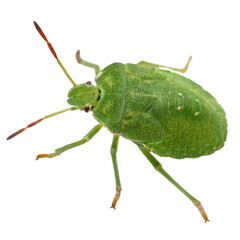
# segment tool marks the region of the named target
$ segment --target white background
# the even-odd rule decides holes
[[[239,144],[239,75],[240,61],[239,12],[238,1],[152,1],[103,1],[30,1],[3,1],[0,8],[1,36],[0,41],[1,79],[0,96],[1,107],[0,142],[1,146],[0,159],[0,238],[4,240],[15,239],[72,239],[165,239],[206,239],[239,239],[240,208],[239,185],[240,181]],[[133,143],[121,138],[119,142],[118,158],[120,174],[123,190],[116,211],[110,208],[115,191],[115,183],[110,154],[112,136],[106,129],[102,129],[89,143],[67,152],[56,158],[35,161],[35,156],[40,153],[49,153],[64,145],[78,140],[88,132],[96,123],[92,116],[83,112],[68,112],[45,121],[9,141],[5,140],[8,135],[45,115],[68,107],[66,100],[71,84],[61,70],[32,24],[33,20],[37,21],[54,47],[61,61],[76,82],[81,83],[94,79],[94,71],[77,64],[74,56],[77,49],[81,49],[82,57],[97,64],[102,68],[115,61],[136,63],[141,60],[177,67],[183,67],[189,56],[193,54],[193,59],[185,76],[191,78],[213,94],[226,111],[228,120],[228,138],[224,148],[210,156],[180,160],[157,157],[167,171],[193,195],[201,201],[211,221],[205,224],[200,214],[190,201],[156,171]]]

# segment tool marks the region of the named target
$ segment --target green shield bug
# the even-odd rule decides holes
[[[47,43],[50,50],[60,66],[70,81],[73,85],[68,94],[68,102],[72,107],[47,115],[12,134],[7,139],[11,139],[25,130],[37,124],[43,120],[67,111],[80,110],[87,112],[92,112],[94,117],[99,123],[79,141],[67,145],[60,148],[56,149],[54,153],[46,154],[39,154],[36,158],[53,158],[72,148],[79,146],[89,141],[104,125],[113,135],[113,139],[111,149],[111,154],[115,176],[116,184],[116,192],[112,204],[114,209],[121,193],[121,186],[116,156],[118,141],[120,136],[130,140],[135,143],[157,171],[159,172],[185,195],[198,208],[206,223],[208,218],[200,202],[190,194],[171,177],[163,168],[151,152],[164,157],[170,157],[178,159],[187,158],[196,158],[204,155],[208,155],[223,147],[227,134],[227,122],[223,108],[218,104],[214,97],[197,84],[181,75],[174,73],[177,71],[183,73],[187,70],[191,57],[183,69],[174,68],[142,61],[137,64],[130,64],[114,63],[101,70],[98,65],[86,61],[81,58],[78,50],[76,56],[77,62],[83,65],[95,69],[95,75],[96,87],[89,81],[83,84],[76,84],[72,79],[58,58],[56,52],[39,26],[36,22],[33,23],[41,36]],[[162,67],[175,71],[163,70]]]

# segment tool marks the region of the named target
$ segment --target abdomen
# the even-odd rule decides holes
[[[167,71],[161,71],[166,77],[164,81],[160,83],[155,82],[156,86],[154,86],[155,91],[155,95],[157,90],[159,97],[158,99],[150,110],[153,115],[161,122],[165,132],[165,137],[162,141],[153,143],[143,143],[149,149],[160,156],[167,156],[175,158],[195,158],[204,155],[208,155],[219,149],[223,146],[226,139],[227,131],[227,123],[224,110],[217,102],[215,98],[195,83],[177,74]]]

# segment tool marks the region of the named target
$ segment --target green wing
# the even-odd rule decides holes
[[[134,117],[129,120],[123,120],[122,124],[121,133],[122,136],[135,142],[156,142],[161,141],[164,137],[165,133],[163,128],[158,119],[156,118],[152,115],[146,112],[147,113],[142,113],[137,116]]]
[[[125,70],[127,74],[126,82],[125,95],[125,104],[123,114],[121,121],[121,129],[120,134],[124,137],[129,139],[137,143],[146,142],[156,142],[161,141],[164,137],[164,130],[160,122],[152,113],[152,108],[157,104],[158,98],[158,91],[157,94],[152,84],[156,80],[151,71],[145,71],[147,70],[139,67],[139,66],[132,64],[125,64]]]

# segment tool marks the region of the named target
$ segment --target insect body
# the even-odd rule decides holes
[[[122,136],[147,149],[161,156],[167,156],[175,158],[192,158],[213,153],[216,150],[222,147],[227,133],[225,113],[223,109],[211,95],[194,82],[170,71],[148,68],[143,64],[128,64],[114,63],[103,70],[100,76],[96,78],[97,87],[102,94],[96,106],[92,107],[93,115],[101,124],[105,126],[113,133]]]
[[[226,139],[227,131],[227,123],[224,111],[214,98],[200,86],[192,81],[178,74],[159,68],[164,66],[150,63],[142,61],[137,64],[131,64],[113,63],[101,71],[99,66],[83,60],[80,56],[79,50],[76,55],[78,63],[95,69],[96,77],[95,79],[97,86],[92,85],[89,81],[84,84],[77,85],[71,78],[58,58],[56,53],[39,26],[34,21],[34,24],[40,34],[47,43],[49,48],[60,66],[73,85],[68,94],[68,103],[73,106],[63,110],[46,116],[30,124],[26,127],[9,136],[7,139],[10,139],[28,128],[33,126],[45,119],[70,110],[83,110],[86,112],[92,111],[95,118],[99,123],[85,136],[81,140],[56,149],[54,153],[46,154],[38,154],[37,159],[46,157],[51,158],[59,155],[72,148],[83,144],[88,141],[104,126],[113,134],[113,140],[111,148],[111,153],[115,176],[116,184],[116,193],[112,205],[114,209],[121,193],[121,186],[117,163],[116,155],[119,137],[122,136],[130,140],[135,143],[157,171],[167,178],[174,185],[186,196],[188,197],[199,210],[206,222],[208,218],[200,202],[179,185],[162,167],[162,166],[150,152],[152,152],[160,156],[168,156],[174,158],[195,158],[204,155],[210,154],[219,149],[223,146]],[[179,69],[166,67],[172,70],[183,72],[187,70],[191,57],[184,69]]]

